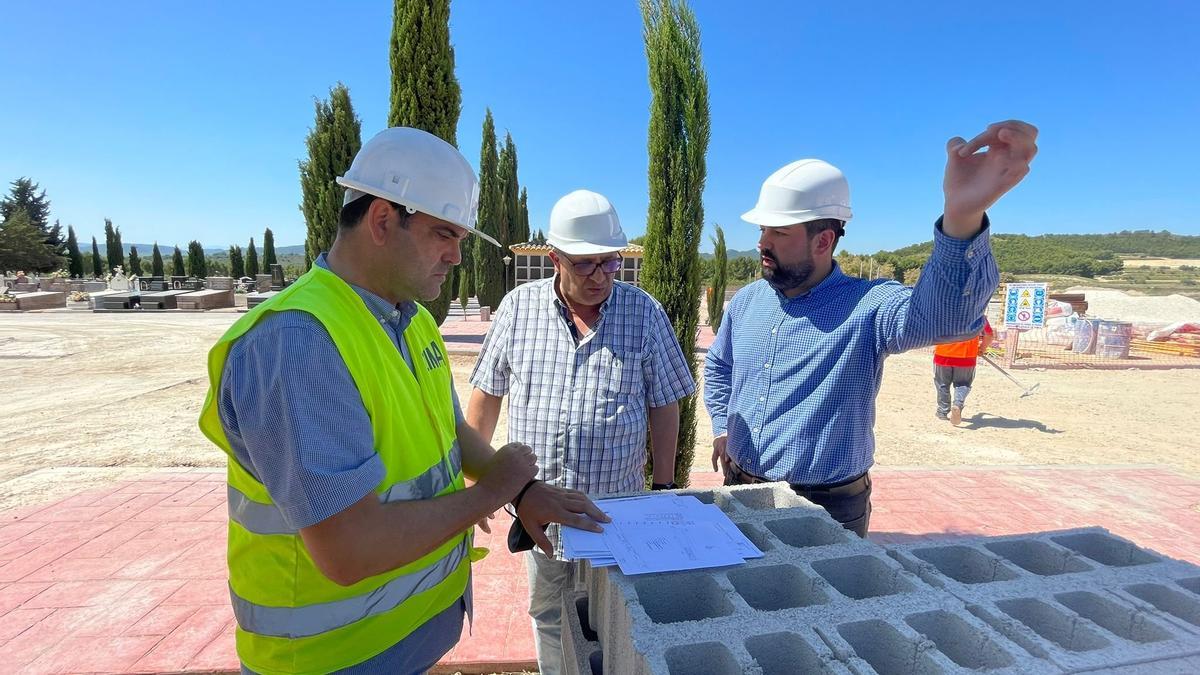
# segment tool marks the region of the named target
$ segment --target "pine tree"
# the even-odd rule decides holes
[[[264,235],[262,266],[264,273],[270,273],[272,265],[277,264],[276,252],[275,251],[273,234],[270,228],[266,228]]]
[[[159,249],[157,242],[154,242],[152,250],[151,276],[161,279],[165,277],[164,271],[164,262]]]
[[[395,0],[389,55],[391,70],[391,89],[388,125],[419,128],[437,136],[457,147],[456,131],[461,108],[461,92],[454,68],[454,53],[449,34],[450,0]],[[422,302],[439,325],[444,321],[456,289],[453,283],[453,275],[447,275],[437,299]]]
[[[68,226],[68,235],[67,244],[69,264],[69,272],[72,279],[82,279],[84,274],[83,259],[78,244],[76,234],[72,226]]]
[[[485,114],[482,133],[479,185],[480,190],[477,228],[500,241],[503,212],[502,192],[498,174],[499,162],[493,117],[489,108]],[[499,305],[504,293],[503,283],[504,279],[503,251],[480,237],[474,237],[474,284],[480,307],[489,307],[494,311]]]
[[[9,195],[0,200],[0,222],[4,222],[14,217],[18,211],[26,212],[32,225],[39,230],[45,232],[48,226],[50,203],[45,194],[45,189],[38,193],[39,185],[28,178],[23,177],[12,181]]]
[[[241,246],[231,245],[229,249],[229,257],[230,275],[235,279],[240,279],[245,276],[244,263]]]
[[[260,273],[258,258],[256,249],[253,237],[249,241],[246,257],[246,272],[247,276],[254,277]]]
[[[92,240],[92,266],[93,278],[98,279],[103,278],[104,274],[103,260],[100,255],[96,238],[93,235]]]
[[[187,266],[188,274],[193,277],[198,278],[205,278],[208,276],[207,271],[207,262],[203,248],[199,241],[193,240],[188,244]]]
[[[45,242],[43,232],[34,225],[27,211],[20,209],[15,209],[12,216],[0,224],[0,270],[24,271],[29,270],[53,270],[61,267],[63,260],[52,252]]]
[[[62,236],[61,226],[57,218],[53,225],[48,228],[45,232],[45,242],[55,256],[67,257],[69,254],[66,240]]]
[[[10,195],[0,200],[0,222],[10,219],[20,210],[28,214],[31,222],[43,235],[45,244],[50,250],[50,254],[55,257],[65,257],[69,255],[66,242],[62,235],[61,224],[56,220],[52,226],[49,223],[50,203],[45,194],[45,190],[39,191],[39,185],[28,178],[23,177],[12,181]],[[36,271],[50,271],[42,268]]]
[[[308,158],[299,164],[302,201],[300,207],[305,219],[307,231],[305,246],[305,269],[309,269],[312,261],[321,253],[329,250],[337,234],[339,215],[345,191],[334,180],[345,174],[361,146],[360,132],[361,124],[354,112],[347,87],[340,82],[331,89],[329,101],[315,100],[315,122],[306,140]]]
[[[699,308],[700,265],[699,246],[704,220],[702,197],[706,178],[706,154],[710,133],[707,81],[701,57],[699,28],[693,13],[681,0],[641,0],[651,99],[648,135],[649,173],[649,200],[645,254],[640,285],[662,304],[670,319],[692,374],[696,375],[695,347]],[[680,421],[674,482],[686,486],[694,452],[696,413],[696,396],[690,396],[680,401]]]
[[[136,246],[131,246],[128,262],[129,268],[127,272],[127,276],[142,276],[141,260],[137,252]]]
[[[185,269],[184,259],[181,250],[176,243],[174,247],[173,259],[172,263],[173,267],[172,276],[185,277],[188,275]]]
[[[725,238],[722,228],[719,225],[715,226],[716,236],[713,240],[714,247],[713,268],[713,278],[708,290],[707,307],[711,329],[714,334],[718,331],[723,316],[725,295],[727,284],[727,274],[728,262]]]

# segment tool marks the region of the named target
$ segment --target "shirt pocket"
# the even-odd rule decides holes
[[[635,351],[614,351],[606,348],[593,355],[591,373],[596,383],[595,392],[596,396],[597,416],[608,422],[623,422],[633,416],[640,415],[645,408],[647,395],[642,368],[643,355]]]

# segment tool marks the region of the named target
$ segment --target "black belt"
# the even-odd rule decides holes
[[[864,488],[868,477],[868,471],[846,480],[827,484],[808,485],[789,483],[793,490],[799,492],[836,494],[840,493],[855,494]],[[746,472],[730,458],[729,465],[733,473],[733,477],[739,482],[745,484],[753,484],[775,482],[769,479]]]

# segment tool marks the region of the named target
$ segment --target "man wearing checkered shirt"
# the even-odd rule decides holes
[[[509,396],[508,436],[534,448],[541,481],[593,495],[642,490],[645,479],[647,428],[653,445],[653,488],[672,488],[679,419],[678,400],[693,393],[696,387],[671,325],[661,305],[637,287],[613,280],[623,263],[619,252],[628,245],[614,209],[604,196],[581,189],[560,199],[552,211],[548,236],[555,277],[518,286],[501,303],[471,378],[473,389],[466,421],[486,439],[493,436],[503,396]],[[530,613],[536,629],[539,672],[550,675],[562,672],[561,596],[573,583],[576,564],[554,558],[555,546],[534,522],[526,528],[542,549],[529,552]]]
[[[944,182],[945,210],[935,226],[933,250],[914,289],[893,281],[856,279],[845,275],[833,260],[833,250],[851,216],[848,185],[840,170],[822,161],[809,159],[790,163],[765,180],[757,205],[742,218],[759,226],[763,279],[745,287],[733,298],[705,360],[705,401],[714,425],[713,470],[723,469],[726,484],[787,481],[796,493],[825,508],[844,527],[865,537],[869,524],[871,484],[868,471],[873,462],[875,403],[887,355],[979,333],[987,303],[998,283],[998,271],[990,249],[986,210],[1025,176],[1036,150],[1037,129],[1021,121],[997,122],[969,142],[957,137],[948,141]]]

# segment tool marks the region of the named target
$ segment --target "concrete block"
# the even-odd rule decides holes
[[[1051,576],[1093,571],[1095,567],[1082,560],[1080,556],[1073,551],[1054,546],[1047,542],[1032,538],[1023,537],[1013,539],[985,542],[983,546],[995,554],[1031,573],[1040,576]]]
[[[1107,566],[1122,567],[1129,567],[1157,563],[1164,559],[1160,556],[1151,554],[1131,543],[1119,538],[1104,530],[1094,529],[1093,530],[1050,536],[1051,541],[1061,546],[1072,550],[1094,561]]]
[[[586,622],[577,605],[574,614],[580,628],[570,636],[576,672],[586,673],[598,657],[604,673],[670,675],[740,673],[948,673],[953,672],[1054,673],[1086,671],[1192,673],[1200,655],[1200,568],[1146,550],[1099,527],[993,538],[973,537],[882,547],[846,532],[820,508],[798,497],[785,484],[766,484],[684,492],[723,509],[765,556],[732,567],[627,577],[616,568],[582,568],[576,584],[587,596]],[[583,633],[585,622],[595,627],[595,639]]]
[[[1066,671],[1086,670],[1123,665],[1152,662],[1161,659],[1200,655],[1200,643],[1195,634],[1174,624],[1160,612],[1128,602],[1098,585],[1085,581],[1075,590],[1022,596],[1002,597],[969,605],[969,609],[995,629],[1033,654],[1046,659]]]
[[[930,585],[949,590],[965,600],[972,600],[975,592],[984,589],[1032,593],[1074,588],[1079,579],[1091,580],[1095,583],[1113,585],[1138,581],[1187,576],[1195,567],[1145,550],[1100,528],[1079,529],[990,538],[980,537],[964,537],[951,542],[914,543],[887,547],[889,555]]]
[[[1200,596],[1188,590],[1187,586],[1164,579],[1130,584],[1113,589],[1114,594],[1144,609],[1153,609],[1170,617],[1174,623],[1200,634]]]
[[[564,593],[562,615],[563,619],[562,634],[562,642],[564,657],[563,667],[565,675],[603,675],[603,655],[595,632],[591,629],[588,617],[588,599],[586,593],[576,591]]]

